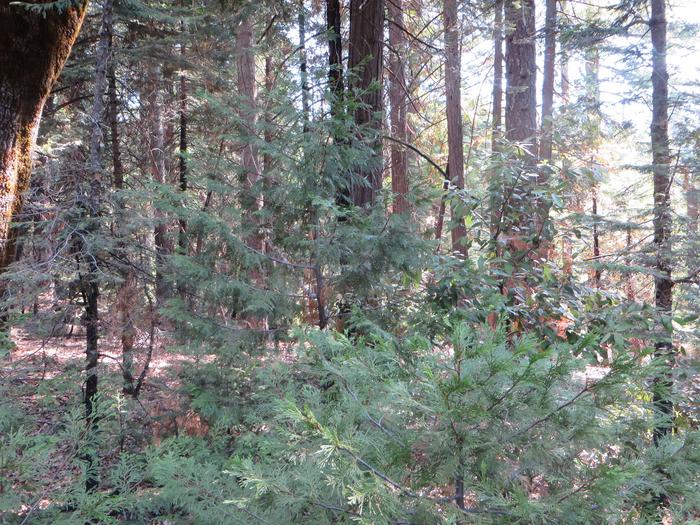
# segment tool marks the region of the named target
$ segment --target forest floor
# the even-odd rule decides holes
[[[122,452],[143,451],[148,445],[176,435],[204,436],[208,433],[209,427],[194,410],[188,409],[189,401],[181,388],[180,375],[195,359],[190,356],[174,353],[165,348],[171,345],[164,333],[156,336],[148,371],[138,399],[122,394],[121,343],[115,338],[102,338],[99,345],[100,357],[98,368],[98,391],[107,394],[104,398],[112,407],[110,419],[101,424],[111,446],[101,456],[101,467],[104,472],[115,464]],[[84,411],[82,400],[84,380],[85,348],[84,334],[79,328],[70,336],[39,337],[25,330],[14,329],[11,336],[15,346],[6,357],[0,360],[0,379],[7,397],[0,402],[9,407],[19,408],[33,435],[54,437],[61,435],[72,421],[79,421]],[[65,439],[40,468],[42,478],[52,480],[52,489],[69,484],[74,476],[68,475],[67,469],[79,476],[79,462],[69,460],[76,458],[70,439]],[[31,487],[18,487],[11,472],[4,472],[19,491],[25,491],[41,508],[51,503],[33,492]],[[144,360],[142,356],[134,361],[134,376],[139,377]],[[141,349],[139,355],[146,353]]]

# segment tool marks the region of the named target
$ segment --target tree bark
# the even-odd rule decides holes
[[[499,142],[501,138],[502,130],[502,114],[503,110],[502,106],[503,96],[503,0],[496,0],[494,10],[494,27],[493,34],[494,56],[493,91],[492,92],[492,151],[499,152]]]
[[[10,225],[21,209],[23,193],[28,189],[31,173],[31,156],[38,130],[44,104],[70,52],[83,20],[86,6],[84,2],[59,10],[50,8],[42,13],[34,12],[22,6],[12,4],[11,0],[0,0],[0,90],[0,273],[14,260],[17,235],[17,230]],[[0,285],[0,292],[4,291],[4,285]]]
[[[306,16],[304,4],[304,0],[299,0],[298,26],[299,34],[300,77],[301,83],[302,108],[303,118],[303,130],[305,134],[308,131],[310,119],[309,88],[308,82],[307,67],[306,38]]]
[[[393,0],[388,3],[390,55],[389,67],[391,75],[389,85],[390,118],[391,132],[392,136],[403,142],[407,142],[408,135],[407,114],[407,90],[404,59],[408,50],[404,31],[403,8],[403,0]],[[392,211],[396,214],[402,214],[409,211],[407,196],[409,191],[408,170],[408,160],[406,148],[395,142],[391,144],[391,155],[393,206]]]
[[[108,68],[111,60],[112,22],[112,0],[104,0],[102,8],[102,18],[97,49],[93,93],[93,104],[91,116],[92,125],[90,137],[89,156],[89,169],[90,181],[89,195],[85,195],[83,200],[87,207],[86,212],[90,219],[88,228],[93,235],[98,231],[101,201],[103,169],[102,160],[102,148],[104,144],[105,107],[104,98],[108,82]],[[84,320],[86,331],[86,380],[84,398],[86,421],[91,435],[97,430],[98,422],[96,417],[94,404],[98,388],[97,368],[99,357],[98,347],[99,339],[99,274],[95,254],[85,252],[94,250],[92,246],[87,245],[83,240],[86,236],[81,234],[79,243],[81,247],[80,282],[84,305]],[[95,466],[97,459],[91,451],[87,456],[86,480],[85,484],[87,492],[95,490],[99,484]]]
[[[523,208],[528,204],[538,210],[538,203],[533,200],[534,178],[537,172],[537,146],[536,83],[535,0],[505,0],[505,19],[507,28],[505,42],[506,82],[506,107],[505,112],[506,138],[510,143],[521,145],[523,154],[517,155],[517,170],[516,179],[510,184],[509,193],[503,195],[502,214],[507,217],[501,226],[507,233],[506,239],[511,253],[529,252],[536,243],[537,229],[540,225],[539,216]]]
[[[350,184],[350,193],[351,203],[360,207],[370,206],[374,203],[377,191],[382,187],[382,162],[380,132],[383,120],[381,114],[383,108],[382,99],[384,4],[384,0],[350,0],[350,11],[349,69],[353,72],[350,78],[350,88],[358,103],[354,113],[355,124],[361,129],[362,136],[374,151],[358,170]]]
[[[108,95],[107,118],[109,124],[112,160],[112,183],[116,193],[116,206],[114,228],[118,241],[118,251],[121,262],[119,273],[122,280],[116,294],[116,304],[117,316],[121,332],[120,337],[122,348],[122,374],[124,383],[123,388],[124,393],[133,394],[133,351],[135,335],[135,328],[132,314],[135,304],[136,275],[130,265],[124,230],[127,217],[126,200],[121,193],[124,189],[124,170],[121,158],[120,138],[118,117],[119,113],[119,99],[117,95],[113,32],[110,31],[110,60],[108,66]]]
[[[600,53],[596,47],[590,47],[585,54],[586,59],[585,68],[585,102],[587,117],[588,139],[588,146],[590,150],[590,156],[587,167],[593,172],[599,167],[598,160],[598,147],[600,140],[600,84],[599,71]],[[599,265],[600,247],[600,228],[599,201],[598,195],[599,191],[598,184],[594,181],[591,190],[592,236],[594,268],[591,273],[594,288],[599,289],[601,283],[602,271]]]
[[[179,78],[179,184],[179,188],[184,197],[188,189],[187,155],[188,145],[187,128],[188,124],[187,107],[187,79],[184,71],[186,56],[186,47],[184,41],[184,22],[181,22],[181,32],[183,35],[183,40],[180,44],[180,52],[182,63]],[[185,218],[181,216],[178,221],[179,228],[178,237],[178,246],[181,254],[187,255],[189,250],[189,245],[187,233],[187,222]]]
[[[331,102],[331,113],[333,117],[338,117],[344,89],[342,61],[341,9],[340,0],[326,0],[326,23],[328,34],[328,62],[329,66],[328,75],[332,99]]]
[[[560,64],[561,69],[560,74],[560,81],[561,101],[563,105],[568,105],[569,101],[570,82],[569,81],[569,56],[568,49],[561,43]],[[567,0],[561,0],[561,12],[568,21],[568,4]]]
[[[464,167],[463,134],[461,107],[461,61],[460,28],[457,6],[457,0],[444,0],[443,11],[443,17],[445,36],[445,70],[446,104],[448,135],[448,160],[450,180],[453,186],[459,190],[464,190]],[[466,237],[467,233],[463,218],[458,214],[456,206],[452,205],[452,219],[453,223],[451,227],[452,250],[465,258],[467,254]]]
[[[506,70],[506,137],[509,142],[528,144],[527,164],[532,167],[536,166],[537,160],[536,135],[537,131],[536,102],[535,0],[505,0],[505,13],[507,28],[505,52]]]
[[[241,156],[243,171],[243,178],[244,188],[242,194],[242,207],[253,214],[260,209],[260,204],[255,187],[260,175],[255,144],[257,113],[256,101],[255,66],[255,56],[253,48],[253,25],[250,17],[246,17],[240,24],[236,33],[238,51],[237,62],[237,78],[240,101],[239,117],[241,121],[241,131],[244,136],[242,146]],[[257,231],[257,225],[248,237],[246,241],[249,246],[259,251],[263,251],[263,240]]]
[[[674,357],[671,319],[673,303],[673,295],[671,239],[672,221],[670,202],[671,173],[668,128],[668,75],[666,62],[667,40],[666,29],[665,0],[651,0],[651,18],[650,23],[652,47],[652,121],[650,129],[653,167],[654,213],[654,243],[656,255],[655,302],[658,318],[658,339],[655,345],[657,358],[666,362],[667,368],[654,379],[653,401],[657,416],[653,431],[654,442],[658,444],[661,439],[672,432],[673,403],[671,397],[672,380],[670,375]]]
[[[554,77],[556,46],[556,0],[546,0],[545,31],[545,40],[542,93],[542,108],[540,149],[539,160],[551,164],[552,156],[553,107],[554,89]],[[545,182],[547,172],[540,170],[540,184]]]
[[[593,272],[593,285],[595,289],[600,289],[602,273],[599,265],[600,261],[600,240],[599,227],[598,200],[598,190],[597,185],[592,188],[593,193],[592,198],[592,223],[593,251],[594,267]]]

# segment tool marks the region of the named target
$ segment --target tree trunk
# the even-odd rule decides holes
[[[265,59],[265,88],[266,100],[264,116],[264,121],[265,125],[264,132],[264,139],[269,148],[272,144],[273,140],[273,134],[272,130],[273,122],[273,116],[271,110],[272,98],[272,94],[274,87],[274,79],[273,60],[271,56],[267,55]],[[270,181],[269,180],[273,165],[273,157],[267,150],[263,156],[264,181],[266,186],[266,191]]]
[[[512,253],[529,252],[537,235],[538,217],[522,208],[528,203],[537,208],[537,203],[533,201],[533,177],[537,169],[537,142],[536,87],[535,0],[505,0],[505,18],[507,31],[505,41],[506,83],[506,138],[509,142],[522,145],[522,155],[518,155],[520,164],[517,169],[516,179],[511,183],[508,193],[504,195],[503,214],[509,216],[502,227],[507,231],[507,242]]]
[[[403,142],[407,142],[408,129],[407,124],[407,91],[404,60],[408,51],[404,32],[403,9],[402,0],[393,0],[388,3],[390,55],[390,62],[389,67],[391,76],[389,86],[390,118],[391,132],[392,136]],[[391,149],[391,154],[393,206],[392,211],[396,214],[402,214],[409,211],[407,196],[409,191],[407,150],[397,142],[392,142]]]
[[[697,169],[695,167],[686,173],[684,183],[684,190],[686,202],[687,228],[687,248],[686,259],[689,274],[698,270],[698,250],[700,215],[700,190]],[[700,159],[700,137],[697,137],[695,145],[695,157]]]
[[[116,206],[114,226],[115,232],[118,239],[118,251],[121,262],[119,273],[122,280],[116,294],[116,311],[121,333],[120,337],[122,346],[122,374],[124,382],[123,389],[125,393],[129,394],[133,392],[133,351],[135,335],[135,328],[132,314],[135,304],[136,275],[129,264],[129,256],[125,241],[124,229],[127,218],[126,201],[121,193],[124,189],[124,171],[121,156],[120,139],[118,118],[119,112],[119,100],[117,94],[113,34],[110,34],[110,60],[108,66],[108,98],[107,115],[110,131],[113,176],[112,180],[113,186],[116,191]]]
[[[569,103],[569,62],[568,51],[565,46],[561,42],[560,65],[560,85],[561,105],[566,107]],[[570,235],[566,235],[562,237],[563,271],[566,275],[571,275],[573,267],[573,247]],[[568,5],[566,0],[561,0],[561,11],[564,17],[568,17]],[[572,191],[574,195],[572,200],[578,200],[576,193],[577,189],[573,186]],[[562,177],[566,177],[566,173],[562,169]],[[564,151],[560,151],[560,155],[563,156]]]
[[[260,206],[255,187],[260,175],[257,158],[257,150],[254,144],[257,117],[255,79],[255,57],[253,47],[253,25],[248,16],[240,24],[236,35],[238,51],[237,62],[237,78],[240,101],[239,117],[241,121],[241,131],[244,135],[241,154],[242,165],[244,170],[243,179],[244,186],[241,202],[244,209],[251,213],[258,211]],[[249,246],[259,251],[263,251],[263,240],[254,225],[254,231],[248,237],[246,241]]]
[[[554,85],[554,73],[556,46],[556,0],[546,0],[545,33],[544,65],[543,69],[541,135],[539,160],[547,163],[551,163],[552,157],[552,129]],[[544,183],[547,173],[544,171],[540,171],[540,183]]]
[[[505,60],[506,64],[506,138],[511,142],[527,144],[526,164],[531,167],[536,166],[537,160],[536,135],[537,131],[536,103],[535,0],[505,0],[505,14],[507,27]]]
[[[625,288],[626,298],[630,301],[634,301],[636,297],[635,289],[633,281],[631,272],[627,271],[625,274]],[[631,266],[631,259],[632,241],[633,243],[632,234],[632,230],[629,225],[626,229],[626,255],[625,262],[627,266]]]
[[[661,439],[672,432],[673,403],[671,397],[672,381],[670,371],[673,365],[673,337],[671,321],[673,301],[672,261],[671,244],[672,217],[670,203],[671,174],[668,129],[668,75],[666,61],[666,29],[665,0],[651,0],[651,18],[650,23],[652,46],[652,87],[652,121],[650,129],[652,153],[654,198],[654,243],[656,255],[655,302],[658,318],[658,339],[655,346],[657,358],[666,362],[667,370],[659,374],[654,380],[653,401],[657,415],[653,431],[654,442],[658,444]]]
[[[102,18],[96,55],[96,62],[93,93],[93,104],[91,117],[92,127],[90,136],[89,157],[90,193],[83,198],[88,207],[86,211],[91,220],[89,224],[90,232],[94,235],[99,228],[99,222],[103,171],[102,160],[102,149],[104,142],[103,126],[105,122],[105,111],[104,96],[108,82],[107,74],[111,57],[112,23],[112,0],[104,0],[102,11]],[[86,331],[86,381],[84,399],[86,419],[89,431],[88,440],[97,429],[98,423],[95,413],[94,403],[98,385],[97,368],[99,355],[98,351],[99,331],[99,279],[98,268],[94,254],[84,253],[92,250],[93,246],[86,246],[82,240],[86,236],[81,234],[81,276],[80,280],[84,306],[84,320]],[[93,452],[88,452],[87,461],[86,491],[94,491],[98,485],[98,477],[96,471],[96,459]]]
[[[188,145],[187,130],[188,121],[187,116],[187,77],[182,69],[179,76],[179,166],[179,189],[183,193],[183,199],[188,189],[187,156]],[[178,221],[179,226],[178,239],[178,244],[179,250],[182,255],[187,255],[189,250],[189,244],[187,234],[187,222],[185,218],[181,216]],[[180,52],[182,61],[181,68],[185,67],[186,53],[186,47],[184,41],[184,22],[181,22],[181,33],[183,33],[183,40],[180,44]]]
[[[335,117],[339,116],[340,102],[341,102],[344,89],[342,63],[341,11],[340,0],[326,0],[326,23],[328,34],[328,61],[329,67],[328,74],[331,94],[332,98],[331,103],[331,114]]]
[[[596,47],[590,47],[585,54],[586,59],[585,68],[585,103],[587,116],[588,142],[588,147],[591,151],[587,167],[593,172],[599,167],[598,158],[598,145],[600,141],[600,125],[601,121],[600,110],[600,84],[599,71],[600,53]],[[591,190],[592,236],[594,268],[591,273],[594,288],[600,288],[602,273],[600,266],[600,217],[599,213],[598,184],[594,181]]]
[[[461,107],[461,61],[460,28],[457,6],[457,0],[444,0],[443,15],[445,38],[445,68],[446,108],[448,132],[448,160],[450,180],[453,186],[460,190],[464,190],[464,167],[463,134]],[[467,255],[466,238],[467,234],[463,219],[457,212],[457,207],[452,205],[452,219],[453,223],[451,227],[452,250],[465,258]]]
[[[384,4],[384,0],[350,0],[350,11],[349,69],[354,73],[350,78],[350,87],[358,103],[354,113],[354,120],[357,126],[361,128],[362,135],[374,152],[357,171],[355,180],[350,181],[350,195],[352,204],[361,207],[372,205],[382,184],[382,161],[380,133],[383,120],[381,114],[383,108],[382,96]]]
[[[14,260],[17,230],[10,225],[21,209],[23,193],[28,189],[31,173],[31,155],[35,142],[44,104],[68,56],[80,28],[85,12],[86,3],[82,2],[60,10],[51,8],[41,13],[35,12],[21,5],[15,5],[9,0],[0,0],[0,90],[0,273]]]
[[[560,74],[560,81],[561,101],[563,105],[567,105],[569,101],[570,82],[569,81],[569,53],[565,46],[561,43],[560,65],[561,69]],[[567,0],[561,0],[561,11],[564,17],[568,19],[568,5]]]
[[[309,88],[308,82],[307,67],[306,38],[306,16],[304,4],[304,0],[299,0],[298,26],[299,32],[299,45],[300,67],[301,92],[302,100],[303,124],[303,130],[305,134],[308,130],[310,119]]]
[[[593,271],[593,285],[595,289],[600,289],[602,273],[599,265],[600,263],[600,245],[599,224],[598,203],[598,189],[595,185],[592,190],[593,191],[592,202],[592,223],[593,251],[594,268]]]

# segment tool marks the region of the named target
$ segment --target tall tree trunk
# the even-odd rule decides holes
[[[112,0],[104,0],[102,8],[102,18],[96,55],[96,62],[93,93],[93,104],[91,116],[92,127],[90,136],[89,155],[89,171],[90,181],[89,194],[84,196],[83,200],[87,206],[86,212],[90,219],[89,228],[93,235],[98,232],[101,201],[103,169],[102,160],[102,148],[104,143],[105,106],[103,98],[108,84],[108,69],[111,58],[112,23]],[[89,431],[88,440],[97,429],[98,423],[95,414],[94,402],[98,386],[97,367],[98,363],[99,319],[99,281],[98,268],[94,254],[85,252],[94,250],[92,246],[87,246],[81,239],[81,276],[80,280],[85,312],[84,319],[86,330],[86,379],[84,399],[86,419]],[[96,458],[91,450],[87,455],[86,491],[96,490],[98,484],[98,477],[96,471]]]
[[[407,142],[408,129],[407,122],[407,90],[404,60],[408,52],[404,30],[403,7],[403,0],[393,0],[388,3],[390,55],[390,70],[389,95],[391,135],[403,142]],[[392,142],[391,149],[391,175],[393,199],[393,213],[402,214],[409,211],[407,196],[409,190],[407,149],[396,142]]]
[[[307,67],[306,36],[306,16],[304,0],[299,0],[298,26],[299,34],[300,77],[301,83],[302,106],[303,118],[303,130],[305,134],[308,130],[310,119],[309,88],[308,82]]]
[[[241,131],[245,135],[241,154],[244,173],[244,186],[242,202],[244,209],[254,213],[260,209],[259,199],[255,193],[255,187],[261,173],[258,166],[257,153],[254,143],[256,132],[255,128],[257,117],[255,75],[255,56],[253,46],[253,25],[250,17],[246,17],[240,24],[236,33],[238,51],[237,62],[237,78],[240,101],[239,117],[241,121]],[[248,245],[257,250],[262,252],[262,238],[256,230],[247,238]]]
[[[444,0],[443,17],[445,36],[445,70],[446,108],[448,132],[448,161],[450,181],[459,190],[464,190],[464,167],[463,134],[461,107],[461,61],[460,28],[457,6],[457,0]],[[457,207],[452,205],[452,219],[453,223],[451,227],[452,250],[465,257],[467,256],[466,237],[467,233],[463,218],[457,212]]]
[[[537,163],[536,135],[537,131],[536,103],[535,0],[505,0],[505,15],[507,28],[505,52],[506,70],[506,138],[511,142],[527,144],[526,164],[533,168]]]
[[[553,105],[554,91],[554,79],[556,44],[556,0],[546,0],[545,33],[544,65],[543,70],[541,132],[539,160],[547,163],[551,163],[552,157]],[[547,172],[541,171],[540,183],[543,183]]]
[[[85,12],[86,2],[80,2],[60,9],[50,8],[39,13],[20,5],[13,5],[12,0],[0,0],[0,273],[14,260],[17,235],[17,230],[10,225],[21,209],[23,193],[28,189],[31,173],[31,154],[35,143],[44,104],[69,54],[80,28]],[[0,293],[4,291],[4,283],[0,288]]]
[[[126,394],[133,393],[133,351],[135,335],[135,329],[132,313],[135,301],[136,276],[129,263],[129,256],[125,241],[126,201],[121,193],[124,189],[124,171],[121,155],[119,127],[118,119],[119,111],[119,100],[117,95],[113,37],[110,40],[110,60],[108,66],[108,98],[107,115],[110,131],[113,176],[112,182],[117,194],[114,227],[118,240],[118,250],[122,265],[119,271],[121,282],[116,295],[116,307],[121,333],[123,389]]]
[[[568,50],[561,41],[560,66],[560,84],[561,106],[567,106],[569,103],[569,93],[570,89],[569,80],[569,59]],[[573,264],[573,246],[570,235],[564,235],[562,239],[562,249],[563,261],[562,268],[564,273],[568,275],[572,274]],[[567,0],[561,0],[561,11],[564,17],[568,17],[568,7]],[[577,191],[576,187],[572,187],[572,201],[578,200]],[[566,172],[561,174],[566,177]],[[560,151],[562,157],[564,152]]]
[[[523,145],[523,151],[516,177],[504,197],[504,215],[510,216],[503,226],[507,233],[508,245],[512,253],[529,252],[537,234],[538,221],[535,215],[521,208],[528,203],[537,208],[537,203],[533,201],[533,186],[532,177],[536,172],[538,154],[536,136],[537,132],[536,91],[535,0],[505,0],[505,19],[507,31],[505,41],[506,85],[506,138],[509,142]]]
[[[585,68],[585,102],[587,117],[588,141],[588,148],[590,148],[590,156],[587,167],[593,172],[599,167],[598,158],[598,148],[601,133],[600,128],[601,119],[600,112],[600,81],[599,74],[600,52],[596,47],[590,47],[585,54],[586,59]],[[592,236],[594,267],[591,273],[593,285],[596,289],[600,288],[602,273],[600,266],[600,235],[599,192],[598,184],[595,180],[591,189]]]
[[[331,112],[334,117],[338,117],[344,89],[342,61],[341,7],[340,0],[326,0],[326,25],[328,33],[328,63],[329,67],[328,72],[329,81],[332,98],[331,103]]]
[[[699,236],[698,238],[700,219],[700,181],[697,166],[693,166],[690,170],[686,172],[684,183],[684,190],[686,202],[687,228],[687,252],[686,259],[689,274],[698,270],[698,266]],[[700,136],[697,136],[694,150],[696,159],[700,159]]]
[[[255,214],[263,207],[262,194],[257,186],[262,172],[258,163],[258,152],[255,146],[257,118],[255,56],[252,19],[248,15],[239,25],[236,36],[238,50],[237,63],[237,79],[240,102],[239,117],[241,121],[241,131],[243,135],[242,147],[243,187],[241,195],[241,205],[247,214]],[[264,252],[264,238],[260,231],[259,222],[256,217],[250,222],[254,229],[248,235],[245,241],[248,246],[259,253]],[[247,321],[252,327],[263,329],[267,328],[267,319],[263,316],[249,315]],[[262,286],[263,276],[258,268],[253,268],[250,272],[250,278],[258,286]]]
[[[265,128],[264,129],[264,139],[269,148],[273,141],[273,134],[272,129],[273,121],[273,117],[271,109],[272,99],[272,94],[274,86],[274,80],[273,59],[268,54],[265,58],[265,89],[266,99],[264,117]],[[263,156],[263,164],[266,188],[265,193],[269,184],[269,178],[273,163],[273,158],[269,151],[266,151]]]
[[[631,272],[627,271],[625,274],[625,288],[626,298],[630,301],[634,301],[636,294]],[[632,238],[632,228],[629,226],[627,226],[626,231],[626,255],[625,262],[627,266],[631,266],[632,260],[631,262]]]
[[[358,180],[350,180],[350,195],[352,204],[361,207],[372,205],[382,184],[382,161],[380,133],[383,120],[381,114],[383,108],[382,99],[384,4],[384,0],[350,0],[350,11],[349,69],[354,73],[350,78],[350,88],[359,103],[354,112],[354,120],[374,152],[357,170],[355,175]]]
[[[186,56],[186,47],[184,41],[184,22],[181,22],[181,32],[183,35],[183,40],[180,44],[180,52],[182,63],[179,78],[179,184],[179,188],[183,195],[188,191],[187,156],[188,145],[187,130],[188,123],[187,110],[187,79],[184,71]],[[181,254],[187,255],[189,250],[189,245],[187,233],[187,222],[185,218],[181,216],[178,221],[179,228],[178,237],[178,246]]]
[[[602,273],[599,265],[600,263],[600,245],[599,222],[600,217],[598,211],[598,188],[596,184],[592,189],[592,223],[593,251],[594,268],[593,271],[593,284],[594,288],[599,289],[601,284]]]
[[[650,129],[652,153],[654,198],[654,244],[656,253],[655,304],[659,318],[658,327],[658,340],[655,345],[657,358],[666,361],[667,369],[654,378],[653,401],[657,415],[653,431],[654,442],[658,444],[661,439],[672,432],[673,404],[670,391],[672,387],[671,370],[674,358],[671,320],[673,301],[672,261],[671,244],[672,217],[670,203],[671,174],[668,129],[668,75],[666,61],[667,44],[666,29],[665,0],[651,0],[651,18],[650,23],[652,47],[652,87],[652,121]]]
[[[561,101],[563,105],[567,105],[569,101],[570,82],[569,81],[569,53],[563,43],[561,43],[560,64],[561,71],[560,72],[560,83]],[[567,0],[561,0],[561,11],[564,17],[568,19],[568,4]]]

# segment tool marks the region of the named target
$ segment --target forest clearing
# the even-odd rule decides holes
[[[263,525],[318,524],[415,525],[700,524],[700,8],[691,0],[268,0],[153,2],[149,0],[0,0],[0,524]]]

